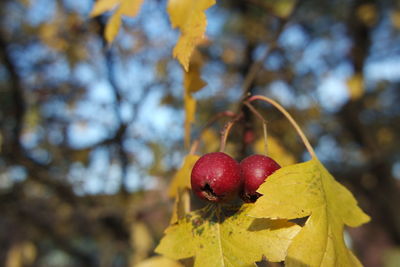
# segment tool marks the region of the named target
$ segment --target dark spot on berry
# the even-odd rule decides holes
[[[201,189],[204,195],[208,200],[212,201],[216,201],[218,198],[218,197],[214,192],[210,185],[207,182]]]

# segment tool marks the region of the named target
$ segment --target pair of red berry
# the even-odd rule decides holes
[[[238,195],[246,202],[253,202],[261,195],[255,191],[264,182],[267,177],[280,168],[279,164],[269,157],[262,155],[252,155],[244,159],[239,163],[228,155],[222,152],[214,152],[203,155],[195,164],[192,170],[191,177],[191,184],[193,192],[200,198],[213,202],[222,202],[230,200],[234,198]]]

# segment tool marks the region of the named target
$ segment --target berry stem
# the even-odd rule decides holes
[[[263,127],[264,143],[264,149],[265,155],[268,155],[268,145],[267,141],[268,137],[267,132],[267,123],[265,122],[263,122]]]
[[[249,109],[254,114],[262,121],[263,125],[263,129],[264,145],[264,151],[265,155],[268,155],[268,145],[267,141],[268,137],[267,130],[267,122],[264,118],[254,107],[254,106],[249,103],[250,102],[245,101],[244,103]]]
[[[200,130],[200,132],[198,136],[193,142],[190,148],[189,153],[190,154],[195,154],[197,150],[200,143],[200,140],[202,136],[206,129],[210,128],[215,122],[224,117],[233,117],[237,116],[237,114],[231,111],[227,110],[227,111],[220,112],[218,113],[210,119],[208,121]]]
[[[295,129],[300,137],[305,146],[312,158],[317,158],[316,154],[304,133],[301,129],[297,123],[285,108],[284,108],[278,103],[270,98],[260,95],[256,95],[249,97],[246,101],[251,102],[255,100],[260,100],[268,103],[272,105],[280,111],[289,121]]]
[[[220,152],[224,152],[226,145],[227,138],[233,125],[243,117],[243,113],[236,115],[234,118],[227,123],[225,124],[224,128],[221,133],[221,139],[220,148]]]

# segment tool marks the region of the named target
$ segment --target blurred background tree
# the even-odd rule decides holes
[[[178,62],[172,59],[171,52],[179,33],[171,28],[163,0],[145,1],[137,18],[123,18],[122,28],[112,46],[108,46],[103,36],[109,13],[93,18],[88,17],[95,1],[53,0],[2,0],[0,7],[0,265],[9,267],[26,266],[133,266],[153,254],[153,250],[169,221],[172,204],[167,195],[168,184],[187,151],[184,145],[183,72]],[[207,40],[202,43],[198,53],[202,66],[202,76],[208,85],[195,95],[198,104],[192,139],[198,137],[201,127],[216,114],[228,110],[244,113],[244,120],[234,128],[226,150],[238,160],[251,153],[262,152],[262,133],[260,123],[239,101],[243,93],[262,94],[276,99],[288,109],[304,128],[322,161],[334,175],[354,193],[362,208],[373,218],[370,223],[358,229],[348,229],[346,239],[365,266],[396,266],[400,260],[400,105],[400,2],[395,0],[343,0],[325,1],[259,0],[229,1],[221,0],[208,11]],[[307,160],[305,149],[283,117],[268,106],[258,106],[267,120],[271,152],[282,165]],[[227,118],[218,121],[201,136],[200,153],[217,151],[219,143],[219,134]]]

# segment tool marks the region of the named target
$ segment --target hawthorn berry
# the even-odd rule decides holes
[[[240,162],[241,169],[243,182],[243,189],[241,193],[241,198],[246,202],[254,202],[262,195],[256,192],[260,185],[266,180],[268,176],[275,172],[277,170],[281,168],[280,165],[271,158],[263,155],[256,154],[247,157]]]
[[[233,199],[240,191],[242,187],[242,182],[240,166],[238,162],[228,155],[222,152],[212,152],[204,155],[198,159],[193,168],[191,174],[191,186],[193,191],[199,198],[214,202],[222,202]]]

